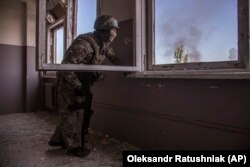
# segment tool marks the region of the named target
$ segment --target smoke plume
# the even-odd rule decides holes
[[[164,55],[173,57],[173,53],[175,49],[181,45],[183,45],[185,54],[187,54],[189,58],[189,62],[198,62],[202,60],[202,56],[199,50],[199,46],[202,39],[205,38],[214,31],[214,27],[208,24],[208,21],[215,19],[216,15],[222,6],[228,0],[175,0],[175,1],[171,0],[156,0],[156,13],[158,8],[159,9],[156,20],[156,24],[159,28],[156,27],[156,40],[156,46],[164,48]],[[163,4],[161,3],[169,4],[169,8],[166,4],[167,9],[161,10]],[[177,4],[172,3],[176,1],[176,3]]]

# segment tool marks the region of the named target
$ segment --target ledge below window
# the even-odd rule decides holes
[[[243,69],[234,69],[226,70],[222,69],[224,70],[189,70],[183,71],[185,70],[179,71],[148,71],[132,73],[126,76],[129,78],[164,78],[183,79],[250,79],[250,68],[249,70]]]

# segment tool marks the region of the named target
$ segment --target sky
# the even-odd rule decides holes
[[[77,35],[89,32],[92,32],[94,29],[94,22],[96,18],[96,14],[97,12],[96,8],[97,4],[96,5],[96,0],[78,0],[78,7],[77,24]]]
[[[156,24],[155,31],[156,64],[168,64],[175,63],[175,59],[173,57],[175,48],[183,44],[185,53],[189,55],[189,62],[199,62],[228,61],[229,57],[233,60],[237,59],[237,50],[238,46],[237,33],[237,0],[155,0],[155,10],[156,8],[155,18]],[[230,56],[229,50],[231,50],[231,54],[236,53],[236,54]]]
[[[63,48],[64,44],[64,39],[63,41],[64,37],[64,29],[63,27],[59,29],[56,31],[57,44],[56,47],[56,54],[57,52],[56,59],[56,64],[60,64],[63,58],[64,53],[63,50],[64,52]]]

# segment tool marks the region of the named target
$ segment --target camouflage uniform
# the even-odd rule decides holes
[[[92,94],[90,88],[94,82],[98,79],[98,72],[58,72],[57,75],[58,82],[57,91],[57,100],[58,108],[60,112],[60,121],[50,141],[53,141],[59,143],[64,143],[67,149],[71,149],[83,146],[82,142],[83,138],[83,129],[88,127],[89,122],[86,119],[86,117],[91,115],[92,109],[91,111]],[[106,56],[112,64],[121,64],[120,60],[116,57],[112,48],[110,44],[104,48],[104,47],[100,41],[94,33],[89,33],[80,35],[74,40],[72,44],[66,52],[62,64],[89,64],[100,65]],[[83,96],[76,95],[76,88],[80,86],[84,86],[86,89]]]

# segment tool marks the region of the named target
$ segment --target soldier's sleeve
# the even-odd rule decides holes
[[[108,48],[107,49],[107,50],[105,54],[109,61],[114,65],[123,65],[122,61],[118,58],[114,52],[114,51],[111,45],[110,44]]]
[[[72,44],[65,54],[65,58],[63,59],[62,64],[80,64],[92,59],[93,48],[91,46],[86,40],[84,40],[77,38]],[[78,78],[76,74],[76,72],[60,72],[60,75],[69,83],[75,88],[81,85],[81,83]]]

